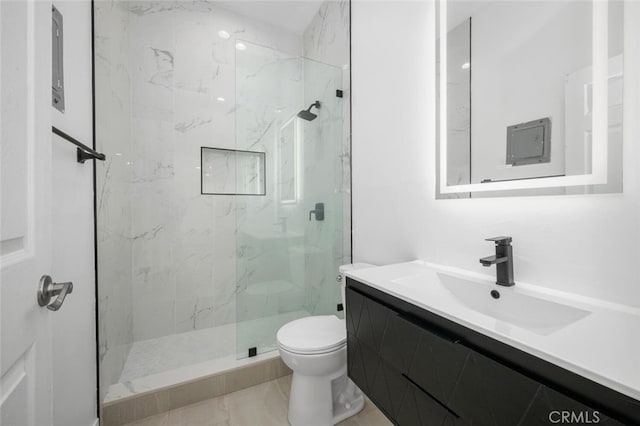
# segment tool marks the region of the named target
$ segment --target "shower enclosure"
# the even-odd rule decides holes
[[[349,4],[345,1],[309,2],[294,29],[284,9],[282,22],[267,22],[260,14],[261,7],[286,8],[286,2],[95,2],[96,126],[98,149],[107,154],[107,161],[97,165],[98,278],[101,397],[104,403],[232,368],[277,355],[276,332],[287,321],[309,315],[336,314],[341,295],[336,278],[338,265],[350,262],[350,197]],[[318,101],[311,111],[316,117],[297,115]]]
[[[238,149],[268,152],[266,197],[244,197],[236,200],[236,323],[238,356],[247,356],[252,347],[259,353],[276,349],[275,335],[279,327],[289,321],[303,316],[335,313],[339,295],[336,281],[337,267],[350,259],[345,252],[343,233],[343,146],[342,142],[344,98],[336,97],[336,90],[343,89],[341,68],[304,58],[285,55],[273,49],[245,42],[247,49],[236,54],[236,141]],[[320,100],[317,119],[310,121],[298,117],[298,113],[316,100]],[[324,209],[321,215],[315,208]]]

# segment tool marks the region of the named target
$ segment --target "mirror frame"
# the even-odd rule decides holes
[[[447,185],[447,113],[439,113],[438,143],[440,148],[439,163],[439,191],[443,194],[467,193],[524,189],[566,187],[605,184],[607,180],[608,117],[607,113],[608,93],[608,1],[592,0],[592,48],[593,96],[592,149],[592,170],[590,174],[553,177],[545,177],[496,182],[456,185]],[[439,68],[440,76],[447,76],[447,0],[436,0],[440,11],[436,13],[437,24],[436,41],[439,37]],[[435,87],[439,94],[439,111],[447,111],[447,78],[440,78],[439,87]]]

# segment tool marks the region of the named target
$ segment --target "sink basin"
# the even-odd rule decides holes
[[[440,287],[438,294],[447,296],[455,303],[481,314],[530,331],[537,334],[546,335],[550,334],[589,315],[590,311],[544,299],[520,292],[515,288],[503,288],[491,283],[462,278],[440,272],[430,276],[415,276],[398,279],[393,281],[399,285],[416,288],[432,286]],[[497,290],[500,294],[498,300],[491,295],[491,290]],[[433,280],[434,275],[438,279]],[[435,293],[433,297],[438,297]]]

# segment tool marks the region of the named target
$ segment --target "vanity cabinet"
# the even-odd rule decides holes
[[[490,353],[469,343],[453,329],[435,323],[407,309],[407,303],[388,295],[382,300],[378,291],[349,279],[346,292],[347,307],[346,316],[349,376],[390,420],[400,426],[430,425],[474,425],[501,426],[562,424],[563,412],[574,413],[573,424],[619,425],[636,423],[621,423],[605,415],[602,410],[590,407],[530,374],[523,374],[520,369],[496,353]],[[427,317],[434,314],[424,312]]]

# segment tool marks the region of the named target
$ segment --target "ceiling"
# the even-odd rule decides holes
[[[286,0],[275,1],[267,0],[230,0],[225,1],[216,1],[215,3],[226,9],[250,18],[271,24],[271,25],[294,32],[301,35],[314,17],[323,1],[315,0],[296,0],[298,1]]]

